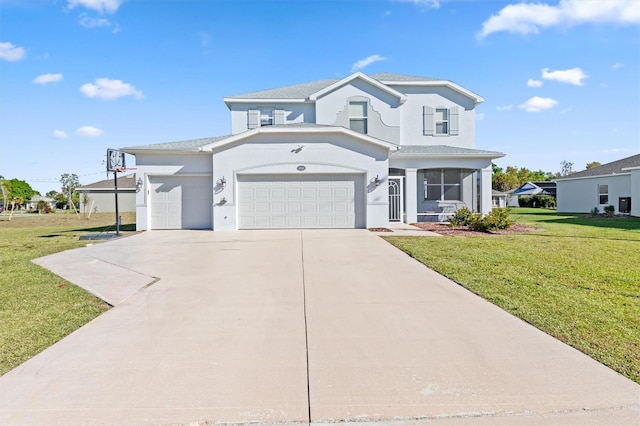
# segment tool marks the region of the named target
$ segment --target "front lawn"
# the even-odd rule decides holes
[[[97,233],[115,221],[113,214],[93,214],[89,220],[69,213],[57,213],[42,215],[34,214],[14,215],[10,222],[7,216],[0,215],[0,288],[0,376],[51,345],[108,309],[108,305],[85,291],[43,268],[32,263],[32,259],[73,248],[84,246],[88,241],[79,241],[79,236],[88,232]],[[132,225],[126,225],[134,222],[134,214],[123,214],[123,230],[132,231]]]
[[[540,209],[514,209],[511,214],[518,222],[538,226],[538,230],[524,234],[473,236],[447,236],[440,238],[410,237],[386,237],[388,241],[426,265],[493,303],[639,383],[640,377],[640,218],[593,218],[586,215],[562,214]]]

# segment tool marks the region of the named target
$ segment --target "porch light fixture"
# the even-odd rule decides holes
[[[139,176],[136,182],[136,192],[138,192],[142,189],[143,183],[142,179]]]
[[[376,175],[372,180],[373,184],[377,187],[381,184],[381,180],[379,179],[379,175]]]
[[[224,176],[221,177],[221,178],[217,180],[217,183],[223,190],[226,186],[226,180]]]

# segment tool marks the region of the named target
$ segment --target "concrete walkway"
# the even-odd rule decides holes
[[[103,425],[253,423],[305,423],[328,424],[338,421],[375,422],[382,424],[489,425],[603,424],[632,425],[640,424],[640,387],[575,350],[520,321],[419,264],[369,231],[297,231],[228,232],[186,231],[149,232],[65,253],[75,265],[64,272],[69,280],[103,289],[112,265],[121,285],[128,270],[133,283],[111,310],[16,369],[0,377],[0,425]]]

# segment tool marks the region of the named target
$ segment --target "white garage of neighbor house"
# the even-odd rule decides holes
[[[557,185],[557,212],[588,213],[596,206],[601,213],[606,206],[611,205],[615,207],[615,214],[629,214],[640,218],[640,154],[575,173],[565,177],[556,179]]]
[[[76,189],[80,195],[80,211],[84,213],[98,213],[115,212],[115,187],[113,178],[85,185]],[[129,175],[118,176],[118,212],[136,212],[136,178],[134,173]]]
[[[142,187],[136,198],[137,228],[141,230],[164,229],[214,229],[219,230],[297,228],[360,228],[387,227],[390,221],[414,222],[436,218],[461,206],[486,213],[491,210],[491,161],[505,154],[475,149],[475,107],[483,98],[449,81],[392,74],[367,75],[356,72],[345,79],[330,79],[228,97],[225,102],[231,111],[231,135],[219,137],[128,147],[121,150],[136,157],[137,175],[141,177]]]

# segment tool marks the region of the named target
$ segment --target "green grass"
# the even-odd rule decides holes
[[[114,221],[113,215],[95,214],[89,220],[70,214],[57,213],[46,215],[15,215],[10,222],[5,215],[0,218],[0,246],[0,376],[61,339],[108,309],[108,305],[85,291],[32,262],[36,258],[85,245],[88,241],[78,241],[80,235],[101,230]],[[124,214],[123,219],[124,223],[133,221],[133,214]],[[124,225],[122,230],[131,230],[132,225]]]
[[[640,382],[640,218],[592,218],[586,215],[562,214],[540,209],[513,209],[512,215],[519,223],[536,225],[538,230],[525,234],[474,236],[451,236],[436,238],[389,237],[387,240],[416,259],[482,297],[635,381]]]

